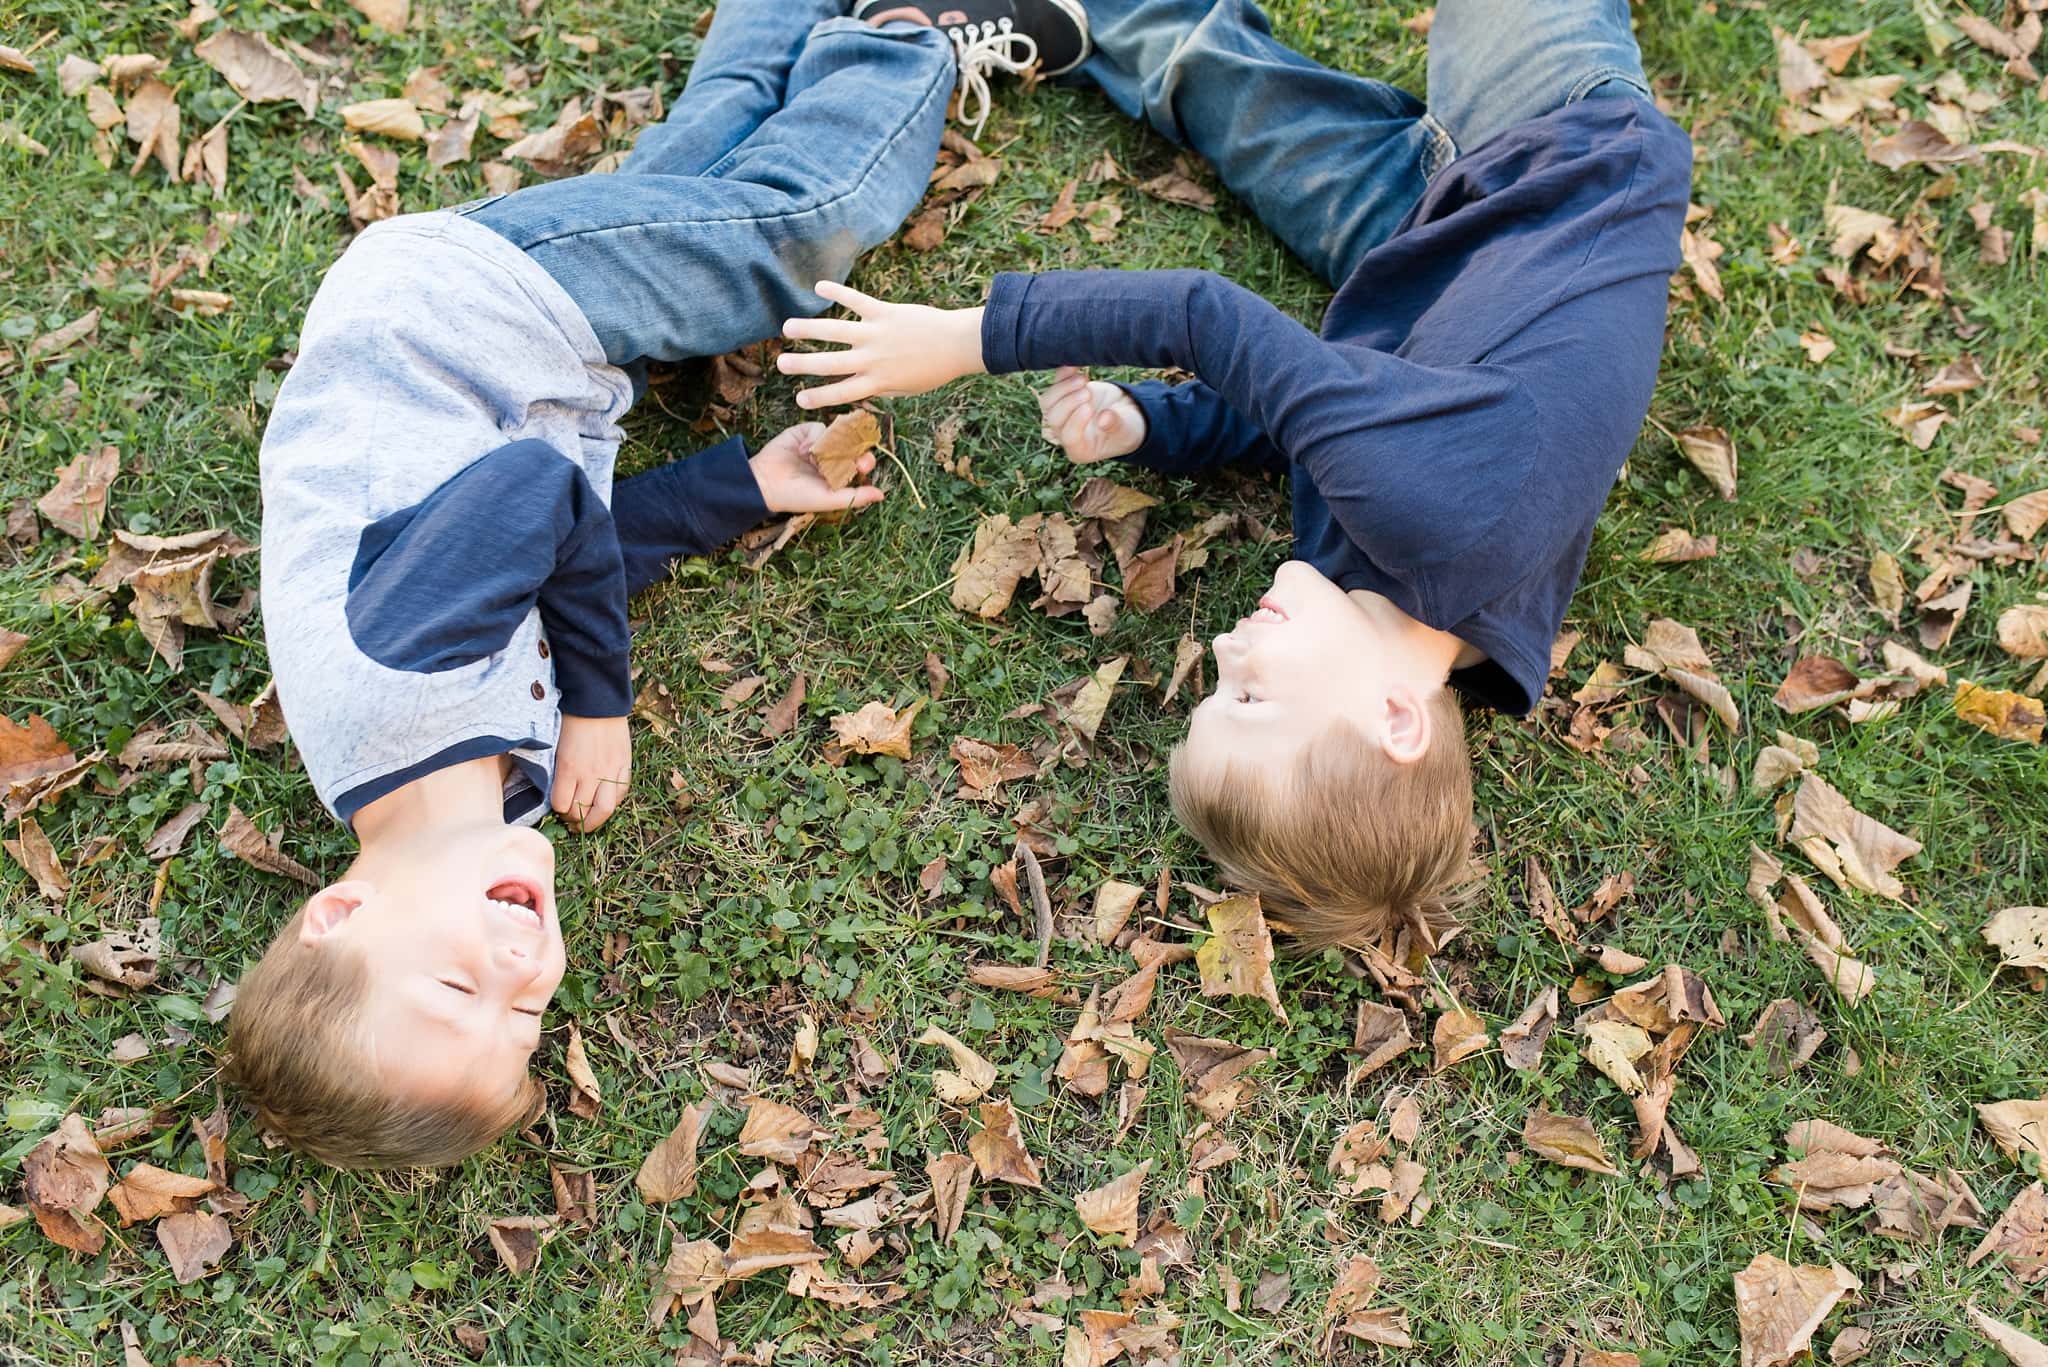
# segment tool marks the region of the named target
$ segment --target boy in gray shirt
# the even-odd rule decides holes
[[[612,466],[645,363],[719,354],[775,332],[783,317],[820,310],[811,282],[843,279],[860,252],[888,238],[923,195],[954,85],[985,98],[988,72],[1070,68],[1086,56],[1087,34],[1075,0],[951,0],[940,29],[914,7],[856,21],[841,0],[724,0],[669,120],[646,131],[617,175],[580,177],[371,226],[330,270],[311,306],[262,446],[264,620],[285,717],[323,803],[359,837],[362,851],[342,879],[314,893],[242,982],[230,1030],[231,1070],[269,1128],[300,1149],[339,1167],[454,1163],[528,1114],[537,1092],[525,1068],[564,965],[550,842],[533,828],[550,807],[582,831],[602,825],[624,792],[630,768],[627,598],[682,557],[712,551],[768,514],[872,504],[880,490],[828,488],[811,456],[821,425],[791,427],[750,457],[742,439],[615,483]]]

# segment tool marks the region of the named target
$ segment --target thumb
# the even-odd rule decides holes
[[[853,497],[849,507],[858,508],[870,506],[884,500],[885,491],[872,485],[858,486],[851,490]]]

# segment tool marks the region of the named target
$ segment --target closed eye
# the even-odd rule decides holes
[[[510,1009],[520,1014],[528,1015],[537,1019],[542,1015],[542,1011],[538,1009],[515,1007]]]
[[[440,979],[440,984],[468,996],[476,996],[474,989],[463,984],[452,980]]]

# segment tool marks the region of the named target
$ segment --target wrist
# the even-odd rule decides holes
[[[987,373],[982,344],[982,334],[985,309],[978,307],[949,311],[949,324],[954,329],[949,350],[955,363],[956,376],[962,376]]]

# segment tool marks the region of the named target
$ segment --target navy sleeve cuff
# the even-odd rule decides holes
[[[711,553],[766,518],[768,511],[750,466],[745,440],[736,437],[698,454],[617,482],[613,492],[612,515],[618,532],[629,596],[660,580],[676,559]]]
[[[1034,278],[1024,273],[1004,272],[995,276],[984,311],[982,329],[982,359],[985,370],[992,374],[1005,374],[1031,368],[1022,363],[1019,354],[1019,331],[1024,301]]]
[[[591,718],[626,716],[632,711],[633,701],[629,653],[624,650],[593,655],[559,649],[554,656],[554,677],[560,696],[560,708],[565,714]]]
[[[1119,385],[1135,402],[1145,417],[1147,431],[1138,448],[1121,458],[1124,463],[1147,469],[1166,470],[1177,464],[1172,458],[1173,447],[1170,432],[1173,422],[1167,399],[1173,388],[1161,381],[1144,381]]]

